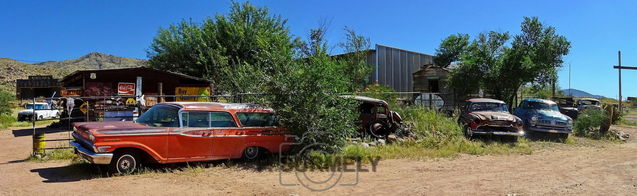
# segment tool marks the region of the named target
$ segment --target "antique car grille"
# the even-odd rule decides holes
[[[549,125],[551,125],[552,124],[550,120],[539,120],[538,124]]]
[[[565,126],[568,124],[566,122],[556,121],[556,125],[561,126]]]

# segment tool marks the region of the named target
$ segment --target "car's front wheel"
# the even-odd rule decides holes
[[[468,126],[464,126],[463,128],[463,132],[464,136],[468,139],[472,139],[473,138],[473,134],[470,127]]]
[[[134,172],[138,170],[140,166],[140,161],[136,153],[135,153],[131,151],[125,151],[123,152],[117,152],[113,158],[109,166],[109,169],[111,173],[116,175],[129,174]]]

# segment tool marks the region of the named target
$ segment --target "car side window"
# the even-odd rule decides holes
[[[236,122],[235,124],[234,120],[230,114],[231,113],[225,112],[210,112],[209,115],[210,115],[209,120],[210,118],[210,126],[213,127],[237,127]]]
[[[185,127],[235,127],[237,126],[232,117],[229,113],[225,112],[218,112],[196,111],[191,111],[187,112],[182,112],[182,125]]]
[[[187,123],[188,124],[184,126],[191,127],[209,127],[210,125],[209,115],[208,112],[188,112]]]
[[[237,117],[238,117],[242,125],[246,127],[262,127],[273,126],[277,126],[277,120],[275,115],[271,113],[265,113],[243,112],[241,113],[237,113]]]
[[[379,114],[386,114],[386,111],[385,107],[381,106],[376,106],[376,113]]]

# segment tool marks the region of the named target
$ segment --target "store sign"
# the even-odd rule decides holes
[[[136,84],[134,83],[125,83],[122,82],[118,83],[118,95],[135,95],[135,90]]]

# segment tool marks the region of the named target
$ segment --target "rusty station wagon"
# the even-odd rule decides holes
[[[73,135],[74,139],[71,143],[82,157],[95,164],[109,165],[109,171],[115,174],[129,173],[133,172],[143,163],[163,163],[188,162],[243,158],[249,160],[257,159],[267,153],[278,153],[288,149],[284,143],[292,142],[291,136],[286,134],[285,130],[278,127],[276,118],[272,109],[249,104],[222,103],[180,102],[157,104],[134,121],[104,122],[89,122],[75,123]]]

